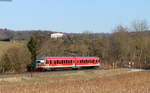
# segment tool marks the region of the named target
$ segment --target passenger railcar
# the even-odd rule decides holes
[[[100,58],[98,57],[40,57],[42,58],[37,58],[36,63],[36,70],[52,70],[58,68],[70,68],[74,69],[83,68],[95,67],[99,67],[100,65]]]

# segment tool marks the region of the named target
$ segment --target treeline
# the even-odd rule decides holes
[[[32,37],[31,36],[37,33],[38,33],[42,34],[46,36],[51,36],[49,35],[53,33],[53,31],[40,30],[36,30],[22,31],[17,31],[11,30],[4,28],[6,29],[0,29],[0,41],[15,41],[28,40]]]

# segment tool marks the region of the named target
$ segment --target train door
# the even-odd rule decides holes
[[[52,62],[51,66],[54,67],[54,60],[51,60]]]
[[[75,67],[76,65],[76,63],[74,59],[72,59],[72,66]]]
[[[76,62],[76,68],[79,68],[80,64],[80,59],[77,59]]]

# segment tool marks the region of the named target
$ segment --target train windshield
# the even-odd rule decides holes
[[[38,60],[37,59],[36,64],[44,64],[44,60]]]

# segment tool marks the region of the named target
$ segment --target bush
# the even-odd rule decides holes
[[[22,72],[26,71],[27,65],[30,64],[31,64],[31,55],[26,47],[22,46],[18,47],[14,47],[10,48],[6,51],[2,57],[2,59],[0,61],[0,71],[1,73],[8,72]]]

